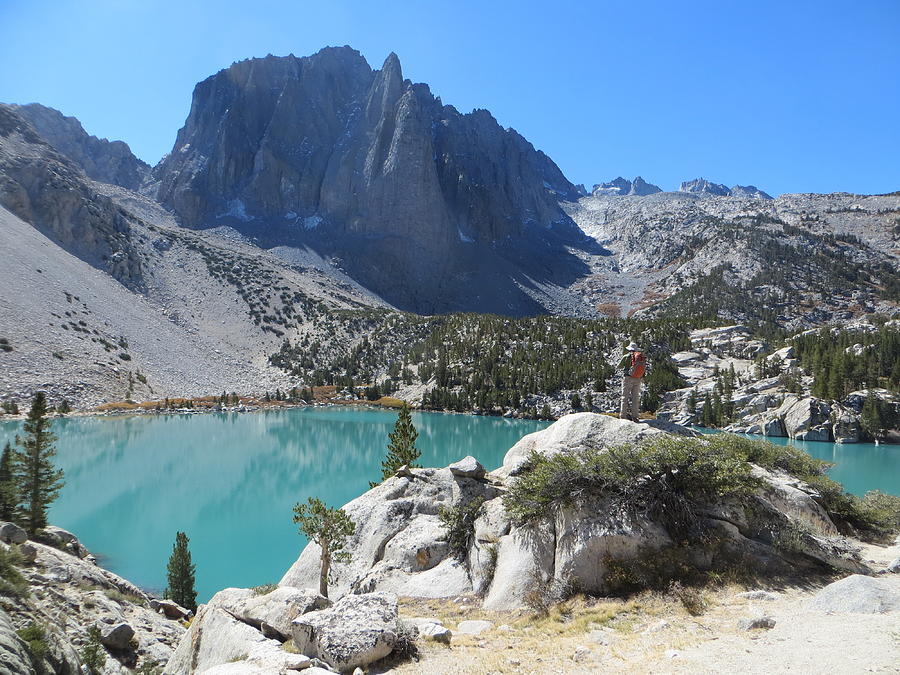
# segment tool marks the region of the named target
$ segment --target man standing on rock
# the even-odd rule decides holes
[[[633,340],[626,348],[626,352],[620,361],[618,367],[623,374],[622,399],[621,398],[620,418],[637,422],[639,418],[640,406],[641,382],[646,370],[646,357]]]

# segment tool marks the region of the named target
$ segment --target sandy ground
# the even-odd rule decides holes
[[[405,600],[401,609],[405,617],[435,616],[452,630],[460,620],[482,618],[492,621],[495,627],[477,636],[454,634],[450,647],[425,642],[419,660],[381,671],[399,674],[468,675],[543,673],[579,674],[584,673],[900,673],[900,611],[886,614],[826,614],[807,609],[808,600],[830,579],[823,579],[814,584],[770,589],[774,600],[752,600],[738,596],[746,588],[730,586],[704,592],[709,607],[701,616],[691,616],[676,597],[650,593],[628,601],[575,599],[540,619],[525,611],[517,613],[485,612],[477,608],[477,599],[437,600]],[[864,546],[863,557],[878,569],[900,554],[900,542],[888,547]],[[776,626],[769,630],[742,630],[738,625],[741,618],[773,617]],[[900,575],[888,575],[892,583],[900,590]]]

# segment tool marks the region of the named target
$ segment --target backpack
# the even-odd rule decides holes
[[[632,353],[631,366],[628,370],[628,375],[637,378],[641,378],[645,375],[646,365],[646,357],[643,352],[637,351]]]

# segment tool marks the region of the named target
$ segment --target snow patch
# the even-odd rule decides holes
[[[284,214],[284,218],[287,219],[292,220],[297,219],[298,215],[295,211],[289,211]]]
[[[235,199],[227,202],[228,211],[217,216],[217,220],[224,217],[232,217],[247,223],[255,219],[246,213],[246,205],[239,199]]]
[[[465,235],[459,227],[458,229],[458,233],[460,241],[464,243],[474,243],[475,241],[474,239]]]
[[[303,218],[303,227],[308,230],[316,229],[322,222],[323,220],[320,216],[314,215],[307,217]]]

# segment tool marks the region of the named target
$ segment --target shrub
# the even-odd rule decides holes
[[[869,530],[879,537],[886,537],[900,531],[900,496],[886,494],[876,490],[867,492],[862,499],[857,499],[855,503],[857,513]]]
[[[575,453],[562,453],[549,457],[534,453],[528,458],[525,468],[504,497],[507,512],[520,523],[534,522],[549,515],[556,506],[570,504],[583,497],[592,496],[609,499],[609,508],[661,520],[674,537],[695,534],[698,526],[697,507],[726,498],[746,496],[759,486],[760,481],[752,476],[750,465],[741,457],[726,451],[718,437],[703,439],[668,436],[659,436],[639,445],[627,445],[604,449],[589,449]]]
[[[0,549],[0,595],[2,595],[18,598],[28,595],[28,583],[18,570],[18,566],[22,564],[22,559],[18,551],[14,549],[4,550]]]
[[[446,532],[446,537],[451,551],[457,558],[462,559],[466,556],[475,532],[475,521],[479,515],[484,501],[484,497],[476,497],[467,503],[454,507],[441,507],[438,512],[439,519]]]
[[[39,624],[32,622],[26,627],[17,631],[18,636],[25,644],[33,661],[42,659],[48,651],[48,646],[46,640],[46,633],[44,628]]]
[[[414,660],[418,661],[419,651],[416,642],[417,632],[405,624],[402,620],[398,620],[395,628],[396,640],[391,656],[391,660],[402,661]]]
[[[100,672],[106,661],[106,654],[101,642],[101,633],[100,628],[95,625],[88,628],[88,638],[87,642],[81,650],[79,655],[84,665],[92,672]]]
[[[278,584],[270,583],[252,587],[251,592],[256,596],[261,596],[266,595],[272,592],[278,588]]]
[[[570,578],[560,580],[555,578],[545,581],[537,571],[533,570],[531,574],[529,589],[523,597],[524,604],[536,615],[542,617],[547,616],[553,608],[564,602],[575,593],[575,587]]]
[[[677,581],[673,581],[669,587],[669,593],[678,599],[691,616],[701,616],[709,607],[709,601],[700,589],[693,587],[686,587]]]
[[[662,436],[651,439],[642,444],[559,454],[549,457],[534,453],[528,459],[521,473],[503,499],[508,512],[519,523],[534,522],[551,514],[555,507],[573,503],[582,497],[593,496],[608,499],[610,508],[624,509],[634,515],[645,515],[663,522],[672,537],[681,538],[699,534],[698,507],[730,498],[737,498],[747,503],[747,497],[763,483],[752,475],[751,463],[769,470],[782,471],[807,483],[817,494],[815,498],[843,533],[882,538],[900,529],[900,498],[875,492],[861,499],[844,491],[842,485],[825,475],[830,463],[816,459],[799,449],[727,434],[718,434],[701,438]]]
[[[119,603],[129,603],[143,606],[144,602],[144,599],[138,596],[129,593],[125,593],[115,588],[105,589],[105,594],[109,599]]]

